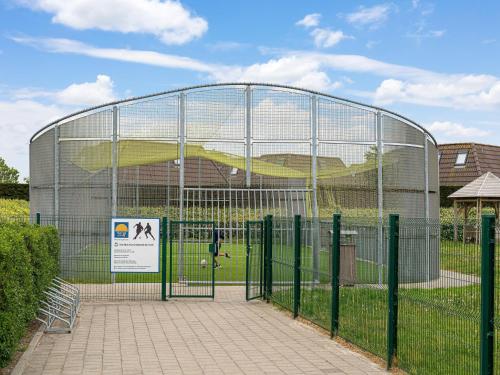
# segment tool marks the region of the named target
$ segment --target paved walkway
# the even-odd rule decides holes
[[[100,303],[85,302],[82,306],[78,325],[72,334],[44,334],[23,374],[220,374],[376,374],[385,373],[382,369],[357,353],[353,353],[314,329],[292,319],[287,315],[260,301],[244,302],[243,287],[217,287],[215,301],[173,300],[166,302],[140,302]]]

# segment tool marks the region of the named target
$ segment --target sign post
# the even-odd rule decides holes
[[[110,269],[112,273],[159,273],[160,243],[160,220],[157,218],[113,218],[111,221],[111,255],[110,257],[111,265]]]

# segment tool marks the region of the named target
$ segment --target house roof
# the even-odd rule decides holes
[[[463,186],[481,176],[487,172],[491,172],[500,178],[500,146],[475,143],[454,143],[452,144],[442,144],[438,146],[441,155],[439,164],[440,170],[440,186]],[[465,165],[461,166],[456,166],[457,154],[462,151],[467,151],[467,157]]]
[[[500,198],[500,178],[489,171],[478,178],[474,180],[449,196],[449,198]]]

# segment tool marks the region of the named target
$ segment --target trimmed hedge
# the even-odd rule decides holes
[[[18,343],[25,333],[28,323],[34,318],[38,308],[39,302],[43,297],[43,292],[59,271],[59,258],[60,246],[58,234],[55,228],[19,223],[12,223],[0,222],[0,367],[6,366],[14,353],[17,349]]]
[[[29,200],[29,184],[7,183],[0,183],[0,198],[12,199]]]

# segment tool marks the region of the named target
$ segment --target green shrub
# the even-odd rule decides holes
[[[0,367],[6,366],[17,347],[18,343],[24,334],[28,323],[34,318],[44,291],[58,271],[58,267],[60,246],[57,232],[54,228],[18,223],[0,223]]]
[[[30,213],[29,206],[29,202],[25,200],[11,199],[4,199],[0,198],[0,218],[10,218],[8,219],[17,218],[21,218],[23,217],[28,218]]]

